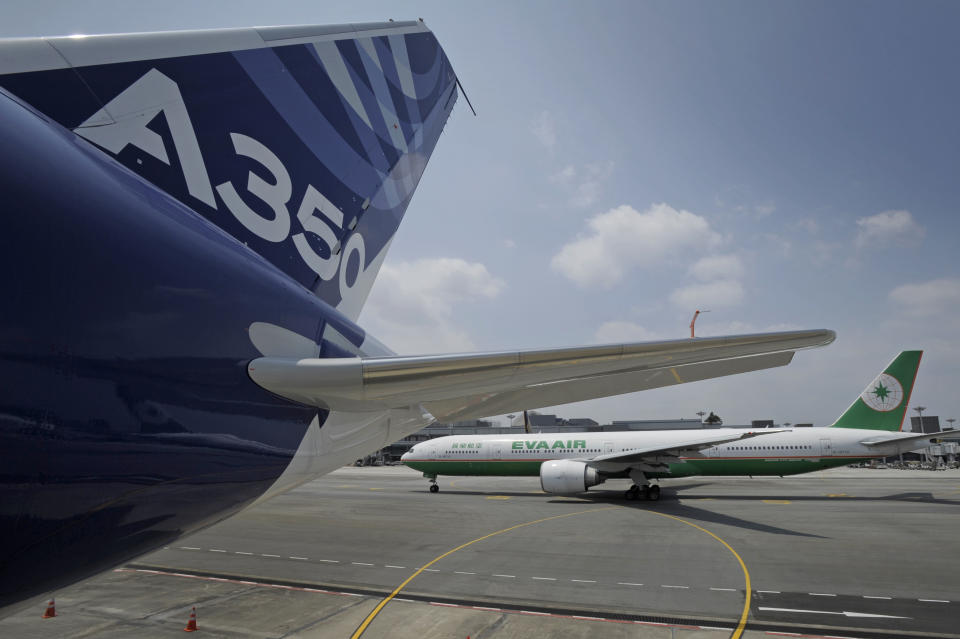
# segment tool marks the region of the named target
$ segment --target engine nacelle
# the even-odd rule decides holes
[[[564,494],[570,494],[584,492],[589,487],[602,483],[605,479],[593,468],[583,462],[570,460],[554,460],[543,462],[540,469],[540,477],[542,490],[547,493]]]

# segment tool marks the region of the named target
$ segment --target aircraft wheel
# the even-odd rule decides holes
[[[653,485],[648,488],[647,495],[647,499],[651,501],[658,501],[660,498],[660,487],[657,485]]]
[[[639,493],[639,487],[633,484],[629,489],[625,491],[624,495],[625,499],[630,500],[637,500]]]
[[[429,489],[431,493],[435,493],[439,491],[439,486],[436,484],[431,484],[429,488]]]

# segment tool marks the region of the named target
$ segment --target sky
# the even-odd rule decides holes
[[[400,354],[483,351],[684,338],[694,309],[710,310],[697,320],[698,336],[828,327],[839,334],[832,346],[800,352],[788,367],[540,410],[565,416],[609,420],[693,418],[698,411],[714,411],[730,424],[758,419],[830,425],[901,349],[926,350],[910,406],[927,406],[925,414],[960,418],[960,397],[953,389],[960,376],[960,254],[960,87],[956,74],[960,4],[949,2],[498,2],[468,3],[437,2],[65,2],[6,0],[0,37],[295,24],[323,24],[423,18],[442,44],[478,114],[461,98],[421,180],[359,323]]]

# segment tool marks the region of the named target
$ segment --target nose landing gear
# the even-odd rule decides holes
[[[435,493],[439,492],[439,487],[436,480],[436,475],[430,475],[425,473],[424,477],[428,479],[430,483],[429,490],[431,493]]]

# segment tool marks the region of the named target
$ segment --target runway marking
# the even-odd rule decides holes
[[[261,553],[261,556],[266,557],[278,558],[281,556],[274,554],[269,554]]]
[[[426,572],[440,572],[439,570],[435,569],[422,569]]]
[[[385,565],[384,567],[388,568],[397,569],[403,569],[407,568],[405,566],[391,565]]]
[[[781,594],[781,591],[765,590],[758,590],[755,592],[759,593],[774,594]]]
[[[597,581],[593,580],[572,579],[570,579],[571,582],[584,583],[597,583]]]
[[[250,552],[238,551],[234,551],[234,554],[247,555],[251,555],[251,556],[255,553]]]
[[[485,499],[490,500],[508,500],[512,498],[510,496],[492,495],[494,496],[489,496],[485,497]]]
[[[316,561],[327,563],[340,563],[340,561],[338,560],[320,559]]]
[[[618,582],[618,585],[635,586],[642,586],[645,584],[640,583],[620,582]]]
[[[762,611],[788,612],[799,613],[839,615],[856,618],[873,618],[896,619],[911,619],[911,617],[896,616],[867,613],[863,613],[850,611],[827,611],[783,608],[759,607],[758,609]]]
[[[576,619],[587,620],[591,620],[602,621],[603,619],[598,617],[590,616],[572,615],[572,618]]]
[[[497,574],[493,574],[492,576],[494,577],[509,578],[515,578],[515,575]]]
[[[306,557],[292,556],[287,557],[290,559],[299,560],[308,560],[308,558]]]
[[[385,606],[414,579],[435,563],[460,550],[483,540],[521,528],[548,521],[612,509],[615,507],[602,507],[562,514],[527,522],[509,527],[480,537],[460,545],[436,557],[416,571],[396,588],[375,607],[360,624],[351,636],[351,639],[358,639]]]
[[[355,562],[351,562],[352,565],[369,566],[373,566],[375,565],[371,563]]]
[[[201,548],[195,547],[189,547],[183,546],[179,548],[181,549],[188,550],[201,550]]]
[[[892,599],[891,597],[887,596],[871,596],[863,595],[862,597],[866,599],[873,599],[888,600]]]
[[[664,588],[685,589],[689,589],[689,586],[677,585],[662,585],[660,586]]]
[[[952,603],[948,600],[930,599],[918,599],[919,602],[924,602],[943,603]]]
[[[831,597],[835,597],[838,595],[831,593],[807,593],[811,596],[818,596]]]
[[[210,552],[226,553],[228,551],[221,549],[209,549]]]
[[[476,574],[475,572],[455,571],[454,570],[455,574],[471,575],[475,575]]]
[[[710,590],[715,591],[720,591],[737,592],[737,590],[733,588],[717,588],[711,587]]]
[[[789,500],[769,499],[765,499],[761,501],[766,504],[789,504],[792,502]]]
[[[845,493],[837,493],[835,494],[827,494],[826,496],[829,498],[840,498],[849,497],[851,496]]]
[[[676,516],[652,510],[644,510],[642,512],[674,520],[697,529],[707,534],[723,545],[735,557],[743,572],[745,581],[744,598],[744,604],[739,621],[730,639],[740,639],[745,629],[746,622],[750,611],[750,605],[752,593],[750,577],[749,572],[744,562],[738,553],[724,540],[717,535],[703,527]]]
[[[554,581],[558,580],[556,578],[542,577],[537,577],[535,576],[531,578],[535,580],[549,580]]]

